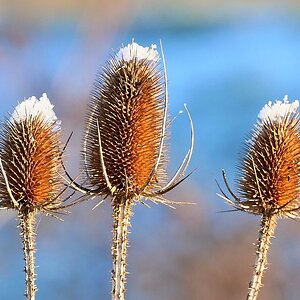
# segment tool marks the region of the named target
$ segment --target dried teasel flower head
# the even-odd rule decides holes
[[[61,133],[60,122],[54,113],[53,108],[45,92],[40,99],[33,97],[26,99],[17,106],[9,119],[4,122],[0,137],[0,163],[1,168],[0,177],[0,206],[3,208],[15,208],[20,209],[50,211],[54,210],[61,204],[58,195],[58,191],[61,186],[60,168],[61,162],[60,137]]]
[[[254,214],[269,215],[275,214],[285,217],[296,217],[299,206],[300,186],[300,151],[299,116],[298,111],[299,103],[298,99],[289,104],[287,96],[281,101],[270,102],[263,107],[258,116],[258,121],[251,133],[251,137],[245,142],[244,150],[239,168],[239,178],[237,181],[238,197],[231,192],[226,180],[225,173],[223,173],[226,185],[234,199],[233,201],[229,200],[227,196],[223,195],[230,203],[238,209],[244,210]]]
[[[166,180],[166,155],[167,147],[165,142],[167,125],[169,125],[167,109],[168,102],[166,72],[162,70],[161,60],[155,44],[148,47],[143,47],[134,42],[122,48],[109,60],[96,80],[91,96],[86,122],[83,143],[83,167],[90,185],[86,192],[111,196],[115,199],[139,199],[143,197],[159,202],[160,197],[177,183],[177,179],[182,176],[189,162],[192,150],[191,148],[178,173],[166,186],[162,187]]]

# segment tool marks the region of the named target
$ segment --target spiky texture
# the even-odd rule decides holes
[[[264,215],[276,213],[280,216],[297,216],[295,209],[299,208],[300,185],[300,148],[299,119],[298,114],[287,112],[283,117],[267,118],[259,121],[253,131],[251,139],[246,142],[244,153],[241,166],[239,170],[240,174],[240,178],[238,181],[238,191],[243,201],[243,205],[251,213]]]
[[[155,188],[159,188],[165,179],[165,147],[157,169],[151,181],[147,184],[159,153],[159,149],[162,132],[162,125],[164,113],[164,87],[163,76],[160,72],[158,62],[154,60],[141,59],[135,58],[128,60],[112,58],[96,81],[89,107],[86,123],[86,127],[83,146],[84,167],[91,185],[103,191],[103,194],[111,195],[106,182],[101,163],[99,147],[99,134],[100,132],[103,154],[103,158],[108,178],[112,186],[113,196],[116,200],[125,198],[129,199],[138,198],[145,195]]]
[[[0,172],[0,192],[1,206],[5,208],[15,208],[16,204],[20,205],[19,209],[24,208],[31,210],[51,211],[60,206],[60,202],[57,197],[58,191],[61,186],[61,180],[59,175],[61,154],[60,151],[60,131],[53,130],[55,124],[44,122],[42,115],[38,115],[32,116],[28,115],[26,119],[16,122],[12,120],[4,122],[3,128],[1,132],[1,139],[0,143],[1,153],[1,159],[5,173],[7,177],[8,186],[4,179],[3,172]],[[13,203],[7,187],[9,188],[13,197],[17,203]]]

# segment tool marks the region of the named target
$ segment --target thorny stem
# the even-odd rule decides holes
[[[35,239],[36,235],[35,230],[35,221],[36,223],[35,215],[35,211],[21,210],[18,215],[19,219],[19,225],[21,233],[20,232],[23,245],[24,258],[25,264],[25,269],[24,269],[26,277],[26,288],[25,295],[27,300],[35,300],[35,294],[37,290],[35,283],[36,276],[35,271],[35,259],[34,255],[36,251],[35,246]]]
[[[113,203],[113,233],[112,248],[111,250],[113,263],[112,278],[112,300],[124,300],[125,298],[126,270],[126,263],[127,253],[128,239],[127,237],[129,232],[128,228],[130,225],[131,208],[132,204],[131,200],[125,200],[118,203]]]
[[[262,280],[264,272],[266,268],[267,260],[267,256],[271,238],[273,237],[275,228],[277,224],[277,218],[274,214],[272,215],[266,215],[262,217],[260,230],[259,231],[259,236],[257,244],[256,253],[256,258],[253,275],[252,279],[249,284],[249,291],[247,296],[247,300],[253,300],[257,299],[259,291],[262,285]]]

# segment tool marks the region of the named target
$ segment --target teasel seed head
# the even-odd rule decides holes
[[[226,184],[235,200],[229,202],[237,208],[254,214],[267,215],[276,214],[283,217],[296,217],[299,207],[300,185],[300,150],[299,117],[298,111],[299,101],[297,100],[289,104],[286,96],[283,101],[270,102],[263,107],[258,116],[258,121],[251,133],[251,137],[245,143],[240,166],[238,168],[239,178],[237,182],[238,197],[231,192],[226,180],[225,174],[223,173]]]
[[[110,59],[95,83],[86,123],[86,133],[84,139],[84,150],[85,166],[88,173],[91,185],[109,193],[113,192],[119,198],[126,193],[129,198],[133,198],[138,195],[149,178],[158,155],[161,135],[161,126],[164,114],[164,88],[163,75],[159,68],[159,56],[154,45],[145,48],[133,42],[120,50],[115,56]],[[165,160],[163,160],[152,179],[147,186],[145,192],[155,186],[165,178]],[[106,171],[111,187],[109,191],[103,171],[99,148],[99,132],[101,136],[101,144]],[[167,148],[164,146],[164,155]]]
[[[166,144],[167,132],[166,128],[169,124],[167,111],[168,107],[167,82],[163,55],[163,70],[160,57],[155,44],[148,47],[143,47],[134,42],[127,46],[120,49],[118,53],[109,60],[98,77],[91,95],[86,121],[83,143],[83,167],[89,183],[89,189],[95,193],[113,197],[113,199],[130,199],[151,198],[159,201],[161,195],[172,188],[175,184],[175,178],[163,188],[166,181],[167,146]],[[191,155],[191,150],[179,171],[185,171]],[[180,172],[175,177],[182,176]]]
[[[15,208],[20,210],[24,209],[30,211],[36,210],[49,212],[54,210],[59,207],[60,203],[58,195],[58,191],[61,187],[60,167],[61,163],[61,158],[60,141],[61,133],[60,122],[55,115],[53,108],[45,92],[40,99],[33,97],[26,99],[17,106],[10,118],[4,121],[0,137],[0,155],[1,159],[0,186],[0,206],[3,208]]]

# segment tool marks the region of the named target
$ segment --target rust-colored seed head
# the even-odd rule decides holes
[[[5,122],[1,133],[1,140],[0,144],[1,154],[1,160],[3,169],[0,173],[0,192],[1,206],[8,208],[16,208],[16,205],[22,208],[31,210],[37,208],[41,210],[53,209],[59,205],[59,199],[57,199],[58,190],[61,186],[61,180],[59,175],[61,154],[60,151],[60,128],[56,118],[52,110],[52,106],[47,98],[45,93],[39,102],[34,96],[26,100],[20,104],[12,115],[10,119]]]
[[[96,81],[92,95],[86,120],[86,126],[83,147],[84,168],[88,175],[89,182],[92,187],[102,190],[104,194],[113,195],[117,200],[125,196],[132,199],[160,186],[165,177],[165,157],[166,147],[163,147],[163,154],[155,174],[151,175],[159,154],[164,114],[164,103],[165,91],[163,74],[160,69],[158,52],[153,47],[145,48],[133,43],[122,49],[118,54],[109,61]],[[105,168],[106,168],[107,179],[103,172],[101,160],[101,148]],[[108,179],[111,185],[110,190],[107,184]],[[150,177],[150,182],[146,183]]]
[[[270,103],[264,107],[259,116],[259,121],[252,132],[251,138],[246,142],[241,165],[239,169],[240,177],[238,181],[238,191],[241,198],[244,199],[241,203],[244,209],[255,214],[277,214],[281,216],[295,216],[297,208],[299,207],[300,185],[300,151],[299,116],[297,112],[298,105],[298,101],[288,105],[286,98],[284,102],[278,101],[273,105]]]

